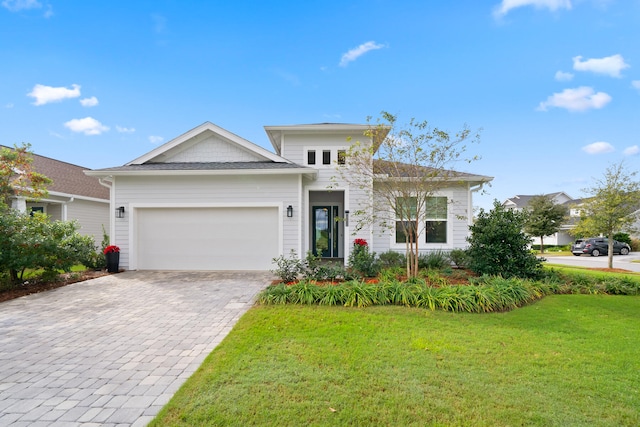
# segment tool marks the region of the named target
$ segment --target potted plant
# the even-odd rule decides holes
[[[106,258],[107,268],[108,273],[117,273],[119,270],[119,262],[120,248],[115,245],[109,245],[105,247],[104,252]]]

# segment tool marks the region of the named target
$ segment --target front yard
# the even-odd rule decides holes
[[[311,425],[467,425],[472,426],[540,425],[631,426],[640,424],[640,296],[552,295],[526,307],[503,313],[479,314],[455,313],[394,306],[369,307],[365,309],[308,305],[257,306],[250,310],[150,425],[269,425],[288,426]]]

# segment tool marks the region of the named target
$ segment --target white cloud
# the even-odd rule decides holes
[[[573,89],[566,89],[560,93],[555,93],[545,101],[540,103],[537,109],[540,111],[547,111],[548,107],[564,108],[570,111],[585,111],[589,109],[598,109],[602,108],[612,100],[612,97],[606,93],[602,92],[595,93],[593,88],[584,86]]]
[[[122,127],[118,125],[116,125],[116,128],[117,132],[122,133],[133,133],[135,132],[135,128],[132,128]]]
[[[573,79],[574,75],[574,74],[568,72],[558,71],[557,71],[554,76],[555,80],[560,81],[570,81]]]
[[[42,7],[42,5],[39,1],[35,0],[2,0],[2,6],[10,11],[14,12],[22,10],[33,9],[38,9]]]
[[[98,100],[95,96],[91,96],[93,97],[81,99],[80,101],[79,101],[82,106],[87,107],[92,107],[98,105],[99,101]]]
[[[152,135],[153,136],[149,136],[149,141],[153,144],[159,144],[164,141],[164,138],[160,136],[156,136]]]
[[[27,96],[35,98],[34,105],[38,106],[54,102],[59,102],[68,98],[75,98],[80,96],[80,86],[76,84],[73,84],[71,89],[64,87],[54,87],[36,84],[32,90]]]
[[[616,150],[610,143],[606,142],[596,142],[582,147],[582,150],[589,154],[602,154],[612,152]]]
[[[582,61],[582,56],[577,56],[572,58],[574,63],[573,68],[577,71],[583,71],[592,72],[598,74],[603,74],[618,78],[622,76],[620,73],[623,69],[631,67],[625,63],[624,58],[619,53],[608,57],[600,58],[592,58]]]
[[[350,50],[341,56],[341,60],[338,66],[344,67],[348,65],[348,63],[354,61],[361,56],[370,51],[380,49],[385,47],[385,45],[375,43],[374,41],[369,41],[362,44],[357,47]]]
[[[635,80],[631,82],[632,87],[636,89],[640,90],[640,80]]]
[[[634,145],[634,146],[627,147],[623,152],[624,155],[629,156],[636,155],[640,153],[640,148],[638,145]]]
[[[80,119],[73,119],[65,123],[64,122],[64,126],[74,132],[83,133],[86,135],[99,135],[109,130],[109,127],[105,126],[97,120],[91,117],[87,117]]]
[[[499,18],[506,15],[510,10],[526,6],[532,6],[538,9],[546,8],[552,11],[555,11],[559,9],[565,9],[570,10],[572,6],[570,0],[502,0],[501,5],[494,7],[494,17]]]

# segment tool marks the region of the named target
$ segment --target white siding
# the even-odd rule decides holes
[[[114,183],[115,193],[115,206],[125,206],[125,218],[115,220],[115,234],[111,242],[121,247],[120,266],[129,269],[130,239],[133,239],[129,225],[131,218],[131,210],[136,207],[154,207],[243,206],[278,205],[283,216],[283,253],[288,254],[291,249],[298,250],[298,217],[295,213],[300,211],[298,179],[298,175],[247,175],[243,176],[174,176],[152,177],[117,177]],[[286,218],[286,208],[290,204],[295,209],[293,218]]]
[[[93,237],[98,248],[103,240],[103,228],[108,233],[109,229],[110,213],[109,204],[106,200],[104,203],[84,200],[76,199],[71,203],[67,203],[67,220],[76,219],[80,226],[79,233],[83,235],[89,235]]]
[[[195,143],[189,144],[189,146],[181,151],[175,150],[175,152],[169,151],[166,155],[167,161],[174,162],[236,162],[259,161],[264,159],[251,152],[241,148],[236,144],[232,144],[220,137],[212,134],[210,132],[206,132],[209,136],[201,140],[202,137],[194,138]]]

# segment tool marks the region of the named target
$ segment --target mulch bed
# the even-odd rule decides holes
[[[111,274],[105,271],[90,271],[61,274],[56,281],[28,280],[22,283],[14,285],[12,288],[0,290],[0,302],[11,300],[16,298],[35,293],[51,290],[71,284]]]

